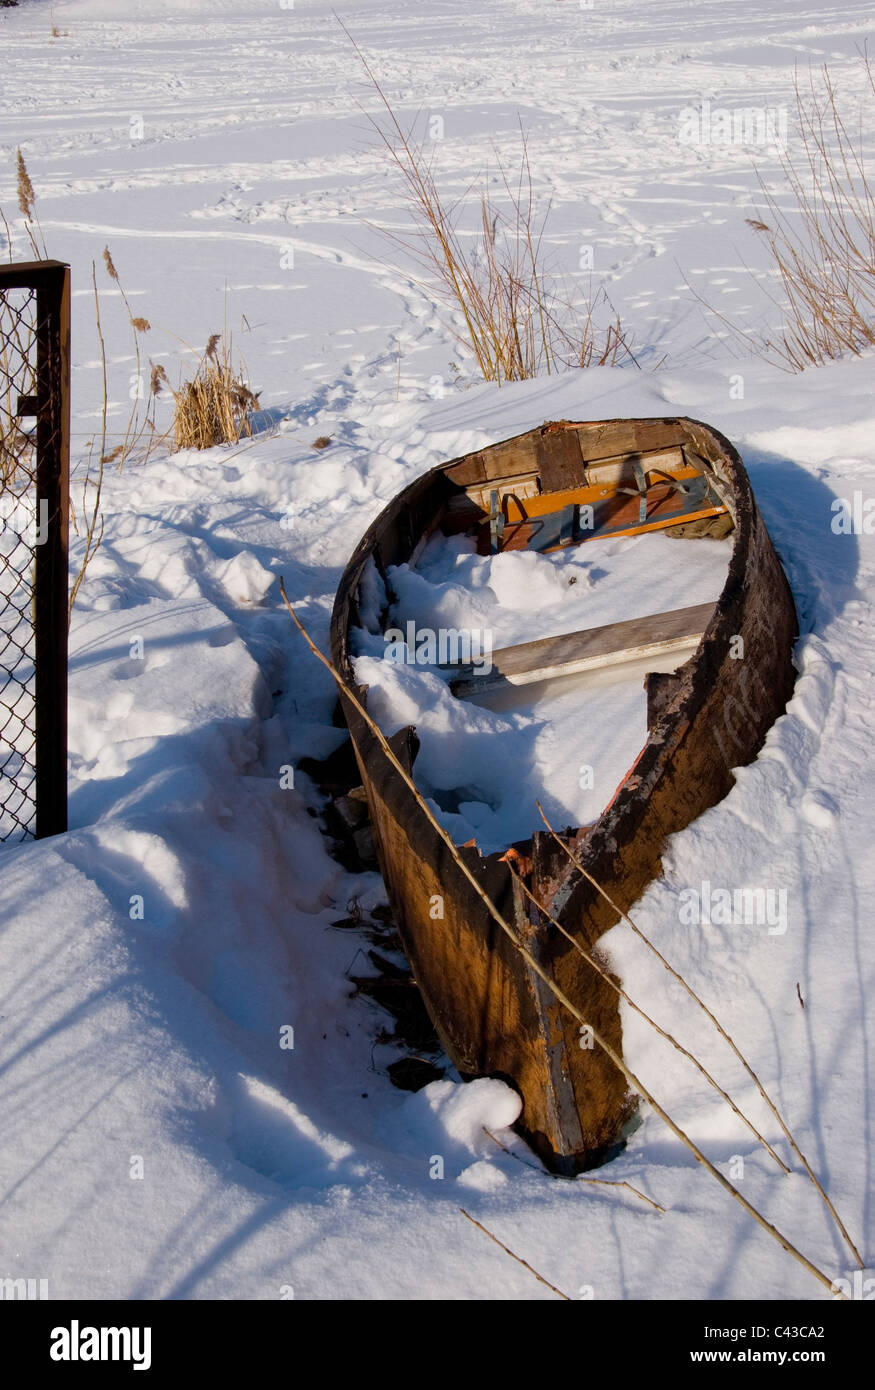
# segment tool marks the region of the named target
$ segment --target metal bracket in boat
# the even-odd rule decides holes
[[[647,500],[648,484],[646,475],[640,461],[632,458],[631,465],[636,485],[635,489],[622,487],[617,490],[627,495],[639,495],[639,525],[645,524],[647,517]]]
[[[499,553],[504,530],[505,520],[502,508],[500,496],[498,490],[490,490],[490,547],[492,555]]]
[[[686,483],[667,474],[657,470],[656,479],[693,502],[699,503],[708,498],[708,481],[702,473]],[[635,489],[627,487],[618,487],[617,492],[639,497],[639,525],[644,525],[647,520],[647,496],[649,488],[654,480],[653,471],[649,480],[639,459],[631,459],[631,465],[636,485]]]

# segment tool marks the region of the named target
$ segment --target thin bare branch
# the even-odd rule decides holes
[[[570,1296],[566,1294],[541,1275],[524,1259],[511,1250],[483,1225],[473,1217],[464,1208],[459,1208],[461,1214],[487,1236],[507,1254],[530,1272],[536,1279],[554,1292],[559,1297],[567,1301],[571,1301]]]

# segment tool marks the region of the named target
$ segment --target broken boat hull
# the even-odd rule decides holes
[[[648,699],[648,734],[645,746],[596,824],[561,835],[620,910],[628,910],[659,871],[664,840],[724,797],[733,784],[732,769],[752,761],[792,692],[796,613],[787,581],[755,502],[741,459],[726,438],[707,426],[685,418],[552,423],[440,466],[414,482],[387,506],[363,537],[343,575],[332,616],[332,658],[343,680],[338,692],[367,794],[379,863],[409,961],[441,1043],[463,1077],[501,1076],[519,1092],[524,1104],[517,1128],[553,1171],[569,1174],[602,1161],[618,1142],[636,1104],[624,1078],[602,1050],[583,1047],[578,1022],[562,1008],[497,926],[361,716],[346,686],[366,703],[367,691],[356,685],[350,659],[350,633],[360,622],[358,588],[371,557],[384,577],[389,566],[408,562],[436,526],[459,529],[459,517],[485,516],[497,491],[511,521],[509,498],[521,497],[520,516],[585,487],[615,488],[640,476],[640,464],[663,463],[673,454],[701,469],[734,521],[734,544],[725,585],[697,648],[674,677],[660,677],[659,699]],[[467,846],[460,851],[479,883],[551,978],[617,1052],[622,1048],[618,996],[531,904],[501,858]],[[619,915],[575,868],[549,833],[537,831],[521,853],[532,861],[528,887],[545,909],[590,948]],[[392,749],[411,773],[417,752],[416,730],[408,727],[392,737]]]

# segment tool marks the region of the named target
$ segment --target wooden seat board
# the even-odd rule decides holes
[[[680,649],[701,638],[714,612],[715,603],[705,603],[506,647],[492,652],[489,670],[469,664],[447,665],[442,669],[459,671],[449,685],[454,694],[462,698],[511,684],[523,685]]]

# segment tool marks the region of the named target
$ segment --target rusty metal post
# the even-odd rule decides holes
[[[38,839],[67,829],[67,681],[70,376],[70,267],[52,262],[37,287],[37,518],[41,502],[47,502],[47,533],[35,547],[34,608],[35,637],[36,833]]]

